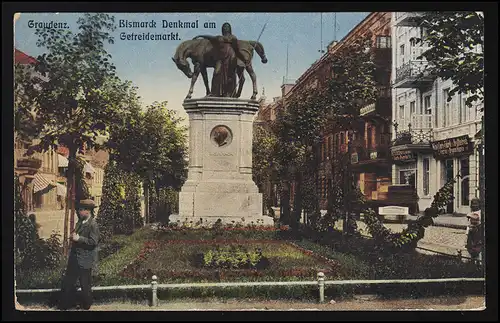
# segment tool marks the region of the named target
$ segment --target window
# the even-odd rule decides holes
[[[432,126],[432,121],[431,116],[432,112],[431,103],[431,95],[429,95],[424,97],[424,114],[430,116],[425,118],[425,124],[426,128],[431,128]]]
[[[446,127],[448,124],[449,126],[449,118],[451,102],[448,102],[449,94],[449,89],[444,89],[443,92],[443,127]]]
[[[379,48],[391,48],[391,37],[389,36],[377,36],[376,41],[376,47]]]
[[[461,104],[460,115],[460,121],[461,123],[470,121],[475,120],[476,116],[476,108],[475,106],[471,107],[466,106],[466,102],[467,98],[462,98]]]
[[[403,121],[404,123],[404,105],[400,105],[399,108],[399,119]]]
[[[425,196],[428,196],[429,195],[429,191],[430,171],[430,159],[428,158],[424,158],[423,161],[423,192]]]
[[[400,55],[403,56],[404,56],[404,44],[400,45]]]
[[[410,117],[414,115],[415,113],[416,115],[416,103],[415,101],[411,101],[410,104]]]
[[[345,135],[342,131],[340,134],[340,143],[341,145],[345,144]]]
[[[424,97],[424,113],[427,114],[431,114],[432,110],[431,112],[431,95],[429,95]]]
[[[469,199],[469,158],[468,156],[461,159],[460,160],[460,167],[461,181],[460,185],[461,203],[462,206],[468,206],[470,202]]]
[[[415,189],[416,188],[416,184],[415,177],[416,173],[415,170],[404,170],[400,171],[400,177],[399,175],[400,184],[406,185],[410,185],[411,187]]]

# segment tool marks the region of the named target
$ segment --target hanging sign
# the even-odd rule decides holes
[[[468,155],[473,153],[473,146],[468,135],[464,135],[458,137],[443,139],[445,140],[436,141],[431,144],[435,158],[440,159],[451,158],[459,156]]]
[[[393,150],[391,153],[392,160],[395,162],[412,162],[416,160],[416,156],[415,153],[409,150]]]

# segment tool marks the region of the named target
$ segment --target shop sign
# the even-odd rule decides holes
[[[397,150],[391,152],[392,160],[395,162],[406,162],[415,161],[416,159],[415,153],[409,150]]]
[[[450,158],[464,155],[468,155],[473,153],[473,146],[468,135],[456,137],[433,142],[431,145],[434,153],[434,158],[439,159]]]

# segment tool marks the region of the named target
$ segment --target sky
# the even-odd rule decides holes
[[[335,13],[191,13],[108,13],[114,16],[117,27],[113,34],[115,40],[114,44],[106,45],[121,79],[130,81],[137,87],[143,106],[149,105],[155,101],[168,101],[168,108],[179,112],[179,116],[185,119],[184,124],[188,124],[188,117],[183,108],[182,103],[189,89],[190,81],[176,66],[172,61],[176,48],[181,42],[202,34],[209,35],[220,35],[222,23],[229,22],[232,26],[232,32],[240,40],[257,40],[265,24],[267,24],[259,40],[263,44],[268,61],[263,65],[255,52],[252,64],[257,76],[258,98],[262,95],[264,89],[268,101],[280,95],[284,76],[295,81],[322,55],[320,51],[322,43],[324,51],[331,41],[341,39],[370,13],[366,12],[336,12],[337,29],[334,28]],[[21,13],[14,27],[14,44],[16,48],[31,56],[37,57],[47,50],[36,45],[35,24],[55,22],[66,23],[67,28],[74,32],[78,31],[77,20],[81,13]],[[124,32],[127,35],[134,33],[139,34],[145,33],[178,33],[180,40],[134,40],[120,39]],[[168,22],[189,21],[198,21],[198,28],[163,28],[163,20]],[[131,22],[156,22],[156,28],[126,28],[119,25],[120,20],[127,20]],[[247,73],[241,98],[249,99],[252,94],[252,83]],[[194,88],[193,98],[205,96],[205,88],[200,75]],[[204,23],[215,23],[216,28],[204,28]],[[286,75],[287,67],[287,45],[288,47],[288,75]],[[213,68],[208,70],[210,81]]]

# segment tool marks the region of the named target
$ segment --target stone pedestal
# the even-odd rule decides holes
[[[183,105],[189,116],[189,166],[188,177],[180,192],[179,199],[179,214],[170,216],[170,221],[190,221],[197,222],[201,217],[205,221],[214,223],[219,218],[224,222],[249,223],[273,225],[273,218],[262,215],[262,196],[252,178],[252,156],[253,118],[258,109],[259,105],[257,101],[228,98],[205,97],[207,98],[185,100]]]

